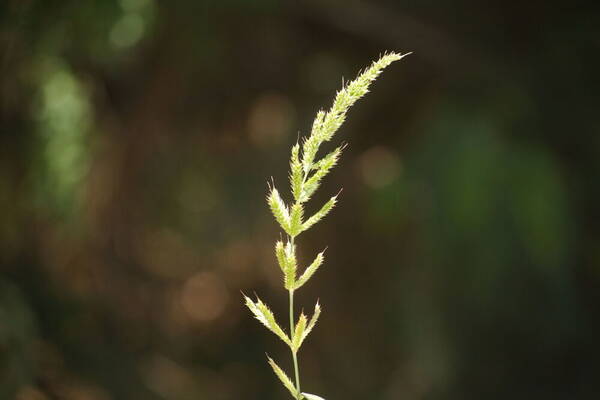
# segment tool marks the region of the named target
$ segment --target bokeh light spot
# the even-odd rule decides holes
[[[115,47],[122,48],[129,47],[137,43],[143,37],[145,25],[143,18],[137,13],[132,12],[124,15],[121,19],[117,21],[110,33],[110,38],[111,42]]]
[[[250,138],[254,143],[262,147],[273,145],[290,133],[294,117],[294,110],[293,106],[287,98],[281,95],[272,93],[270,94],[264,94],[257,98],[250,111],[247,124]]]
[[[186,281],[181,291],[181,304],[189,317],[199,322],[209,322],[219,317],[225,310],[229,296],[224,284],[218,276],[210,272],[202,272],[193,276]]]
[[[363,153],[360,160],[359,171],[362,179],[364,183],[373,188],[380,188],[388,185],[398,178],[401,171],[401,164],[400,159],[394,151],[386,147],[380,146],[376,146]]]
[[[120,4],[122,9],[126,11],[137,11],[142,9],[149,5],[149,0],[120,0]]]

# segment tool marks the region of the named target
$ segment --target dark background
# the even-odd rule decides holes
[[[242,304],[240,291],[259,293],[286,326],[287,299],[272,249],[279,232],[264,202],[270,176],[286,194],[289,147],[308,131],[317,109],[329,106],[337,88],[386,50],[414,53],[389,67],[352,111],[335,140],[350,145],[316,197],[313,208],[344,187],[338,208],[299,240],[303,262],[328,245],[326,264],[298,295],[298,306],[311,310],[318,297],[324,308],[321,320],[300,353],[303,388],[331,400],[594,399],[600,395],[600,193],[597,183],[600,170],[600,9],[592,2],[432,0],[420,1],[202,1],[102,0],[90,1],[6,0],[1,4],[0,265],[0,399],[36,400],[183,399],[229,400],[284,399],[287,395],[264,360],[266,351],[291,373],[291,359],[285,346],[256,322]]]

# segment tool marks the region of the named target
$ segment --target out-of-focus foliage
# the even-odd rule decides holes
[[[329,103],[341,80],[385,50],[414,51],[401,68],[391,70],[375,86],[376,94],[356,106],[342,138],[350,143],[339,168],[333,170],[314,200],[321,204],[341,186],[345,187],[335,220],[308,234],[298,261],[306,266],[326,242],[329,261],[299,297],[299,305],[309,309],[317,296],[327,310],[301,356],[304,383],[328,399],[588,399],[597,397],[600,324],[600,189],[600,140],[598,119],[600,10],[595,2],[529,2],[383,1],[369,2],[299,1],[7,0],[0,7],[0,275],[0,398],[23,400],[198,399],[279,399],[288,396],[262,365],[265,350],[276,360],[286,360],[285,346],[264,334],[243,309],[239,292],[256,290],[278,315],[285,312],[287,299],[273,255],[272,238],[278,233],[263,202],[272,171],[280,171],[299,132],[308,134],[316,105]],[[273,176],[276,183],[287,184],[287,172]]]

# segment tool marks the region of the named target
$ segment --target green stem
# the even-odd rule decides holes
[[[293,338],[294,332],[294,289],[289,289],[289,310],[290,332],[290,338]],[[291,349],[293,359],[295,375],[296,389],[297,394],[296,395],[296,400],[301,400],[300,381],[298,363],[297,356],[297,352]],[[294,244],[294,239],[292,236],[291,239],[292,247]]]
[[[297,400],[301,399],[299,371],[298,364],[297,353],[292,349],[292,353],[294,366],[296,386],[297,396]],[[290,289],[289,293],[289,297],[290,309],[289,313],[290,317],[290,333],[291,331],[293,336],[294,329],[294,309],[293,307],[294,291]]]

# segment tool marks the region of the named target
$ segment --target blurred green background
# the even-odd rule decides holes
[[[304,262],[328,245],[326,264],[298,296],[299,307],[311,309],[318,297],[324,308],[321,320],[300,354],[303,388],[330,399],[416,400],[485,399],[591,399],[600,397],[600,189],[600,116],[600,10],[596,2],[510,1],[299,1],[5,0],[0,7],[1,90],[0,189],[0,399],[34,400],[189,399],[223,400],[288,398],[265,361],[266,351],[290,372],[292,362],[285,346],[253,320],[241,302],[240,291],[259,293],[285,322],[287,302],[272,249],[279,233],[265,203],[268,179],[285,188],[290,145],[308,131],[317,109],[329,106],[336,90],[385,50],[415,53],[390,67],[374,85],[370,94],[353,108],[337,139],[350,143],[341,162],[318,193],[314,207],[343,187],[340,206],[299,242]]]

